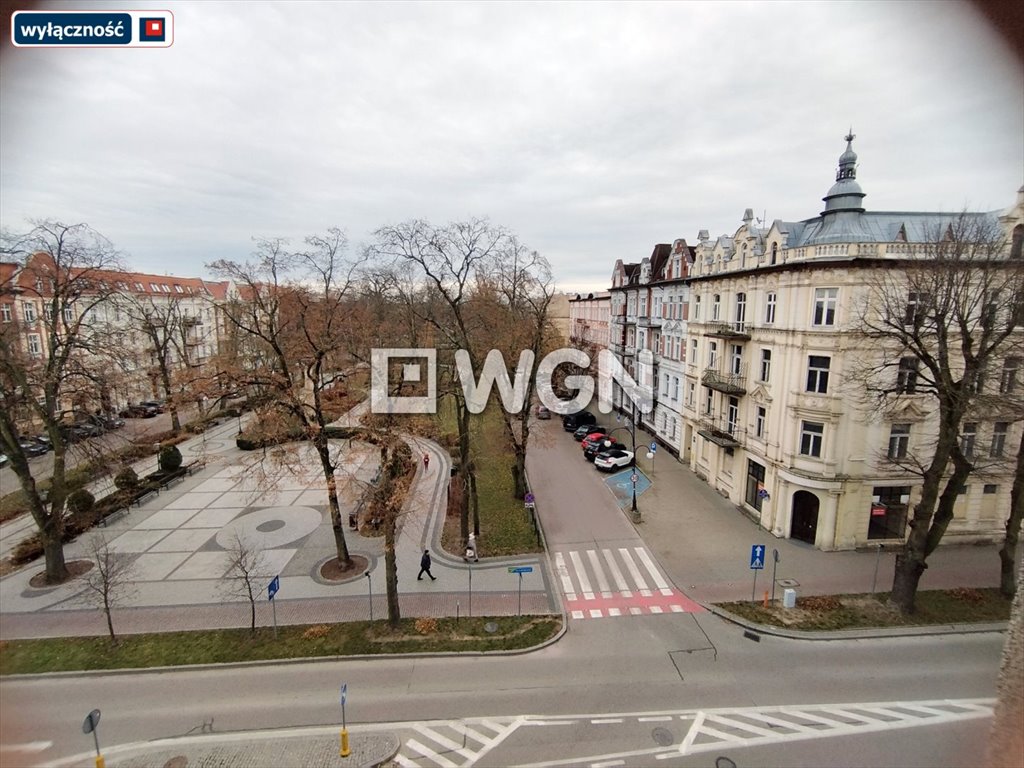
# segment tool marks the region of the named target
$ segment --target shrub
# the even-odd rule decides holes
[[[797,602],[797,607],[808,610],[825,611],[832,611],[842,608],[842,604],[839,599],[833,596],[810,596],[808,597],[800,597]]]
[[[330,625],[316,625],[310,627],[304,631],[303,638],[309,640],[319,639],[328,635],[331,629]]]
[[[115,487],[123,491],[129,491],[135,489],[139,484],[139,480],[138,476],[132,467],[128,466],[118,472],[114,479]]]
[[[69,513],[76,515],[85,515],[92,510],[96,500],[92,493],[84,488],[80,488],[69,495],[67,499],[67,508]]]
[[[20,565],[36,559],[43,554],[43,548],[39,534],[33,534],[16,545],[11,554],[11,561],[16,565]]]
[[[182,456],[180,450],[174,445],[167,445],[162,447],[159,456],[159,467],[166,472],[172,472],[180,467],[182,463]]]
[[[436,633],[438,629],[437,619],[430,617],[423,617],[417,619],[415,622],[415,628],[418,633],[425,635]]]
[[[985,597],[983,593],[977,589],[967,588],[956,588],[950,591],[950,595],[953,599],[970,603],[979,603],[984,601]]]

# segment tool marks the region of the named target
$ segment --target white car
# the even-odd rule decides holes
[[[603,471],[611,471],[617,468],[627,467],[632,464],[634,454],[630,451],[618,448],[614,448],[597,455],[594,462],[595,467]]]

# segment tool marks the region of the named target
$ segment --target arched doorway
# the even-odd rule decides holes
[[[815,543],[819,506],[819,500],[817,496],[807,491],[798,491],[793,495],[792,508],[791,537],[813,544]]]

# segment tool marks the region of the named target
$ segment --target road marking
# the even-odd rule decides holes
[[[393,758],[396,763],[398,763],[401,768],[419,768],[418,764],[403,755],[399,752]]]
[[[415,739],[408,739],[405,743],[405,747],[433,761],[444,768],[457,768],[457,764],[430,749]]]
[[[660,722],[671,721],[674,719],[669,715],[664,716],[642,717],[638,717],[638,722]]]
[[[580,619],[580,620],[585,618],[585,613],[581,610],[572,610],[571,613],[572,618],[576,619]]]
[[[623,718],[600,718],[598,719],[592,719],[590,722],[593,724],[615,724],[624,722]]]
[[[619,552],[635,583],[643,596],[650,596],[650,592],[647,583],[643,578],[638,568],[629,552],[627,548],[619,548]]]
[[[591,618],[602,618],[604,613],[599,609],[590,609],[589,613]]]
[[[641,561],[650,574],[656,586],[663,595],[671,595],[672,591],[669,584],[654,563],[648,551],[642,547],[636,547],[634,550]]]
[[[618,565],[615,560],[611,550],[603,549],[602,553],[608,565],[617,588],[623,597],[632,598],[632,593]]]
[[[461,723],[453,722],[448,725],[451,729],[464,736],[470,738],[484,746],[490,745],[495,739],[489,738],[470,728]]]
[[[625,765],[625,760],[609,760],[611,761],[596,762],[590,764],[590,768],[611,768],[614,766],[618,766]]]
[[[593,600],[595,596],[581,559],[578,552],[574,550],[569,553],[571,561],[572,560],[584,599],[589,600]]]
[[[556,569],[562,584],[563,592],[566,598],[570,600],[576,600],[576,595],[575,590],[570,577],[561,552],[555,552],[555,563]]]
[[[682,606],[675,604],[670,606],[672,612],[677,613],[682,613],[686,611]]]
[[[620,608],[613,607],[608,609],[608,613],[610,617],[617,617],[622,615]]]
[[[661,614],[663,613],[663,609],[659,606],[650,606],[649,610],[653,614]]]
[[[475,758],[476,753],[463,745],[450,739],[433,729],[423,725],[415,724],[414,729],[432,741],[443,746],[447,750],[458,754],[470,760]]]
[[[36,741],[17,744],[0,744],[0,752],[18,752],[33,753],[45,751],[53,745],[53,741]]]
[[[635,616],[640,614],[641,616],[642,612],[641,608],[635,606],[631,606],[629,609],[630,614]]]
[[[611,594],[610,587],[606,577],[598,559],[597,554],[594,550],[587,550],[587,555],[595,574],[598,584],[599,589],[603,598],[610,598]]]

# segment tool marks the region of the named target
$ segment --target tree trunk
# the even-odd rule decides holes
[[[67,580],[69,574],[66,565],[62,537],[62,526],[54,526],[52,520],[48,520],[46,526],[39,532],[42,540],[45,560],[45,580],[47,584],[60,584]]]
[[[103,608],[105,615],[109,633],[112,644],[116,645],[118,641],[117,640],[112,622],[111,607],[108,594],[105,592],[103,596]]]
[[[1017,575],[1015,571],[1015,564],[1016,552],[1022,520],[1024,520],[1024,430],[1022,430],[1021,443],[1017,455],[1014,480],[1011,492],[1009,515],[1005,525],[1006,534],[1003,544],[999,551],[1000,565],[1000,593],[1010,599],[1015,595],[1017,587]]]
[[[459,435],[459,473],[463,481],[464,496],[462,505],[460,509],[460,531],[463,547],[468,542],[469,528],[469,510],[475,496],[475,489],[471,487],[469,478],[471,462],[469,440],[469,411],[460,395],[456,395],[456,410]]]
[[[331,464],[328,441],[321,430],[313,442],[319,456],[324,476],[327,483],[330,515],[335,542],[338,561],[345,569],[350,565],[351,559],[347,544],[337,491],[337,486],[333,468]]]
[[[385,575],[389,626],[397,629],[401,620],[400,606],[398,595],[397,565],[395,549],[396,537],[396,522],[394,512],[390,508],[384,519],[385,553]]]
[[[1024,593],[1017,593],[1012,604],[1007,638],[1003,650],[1002,661],[997,683],[997,698],[988,743],[987,767],[992,768],[1017,768],[1024,763],[1024,731],[1020,728],[1024,718],[1024,687],[1020,684],[1024,676]],[[1021,564],[1020,578],[1024,579],[1024,563]]]
[[[251,581],[247,578],[246,582],[250,604],[251,620],[251,625],[250,629],[253,634],[255,633],[256,617],[256,602],[253,593]]]

